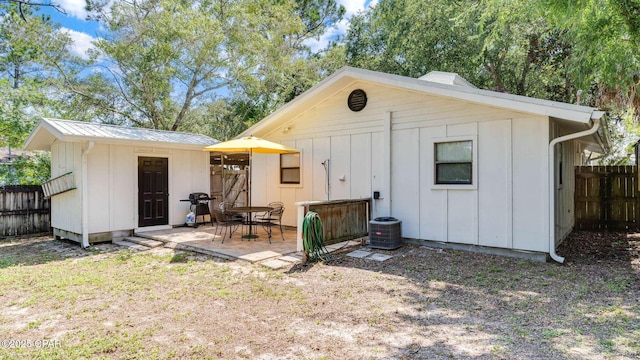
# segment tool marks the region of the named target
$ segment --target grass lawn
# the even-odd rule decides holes
[[[73,243],[44,238],[0,240],[0,359],[171,359],[175,358],[212,359],[418,359],[451,358],[640,359],[640,243],[624,234],[607,234],[614,246],[626,246],[626,252],[605,256],[576,252],[580,239],[569,239],[566,246],[575,245],[565,265],[537,263],[509,258],[407,245],[395,251],[375,250],[394,257],[384,262],[350,258],[338,253],[329,262],[275,271],[256,265],[161,248],[138,253],[106,243],[85,251]]]

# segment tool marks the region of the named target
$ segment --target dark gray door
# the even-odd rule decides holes
[[[139,205],[139,227],[159,225],[166,225],[169,223],[168,216],[168,158],[139,157],[138,164],[138,187]]]

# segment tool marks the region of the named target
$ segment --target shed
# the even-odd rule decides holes
[[[455,73],[432,72],[418,79],[349,67],[344,67],[244,132],[239,136],[254,135],[301,150],[298,163],[288,158],[254,156],[253,170],[253,203],[281,201],[289,208],[302,201],[372,198],[372,216],[392,216],[402,221],[402,237],[420,242],[508,254],[529,254],[562,260],[554,250],[573,228],[574,165],[581,164],[585,149],[605,153],[609,145],[604,113],[594,108],[478,89]],[[296,225],[296,214],[292,210],[282,220],[288,225]]]
[[[65,184],[58,187],[51,199],[51,224],[55,236],[79,241],[85,247],[93,242],[108,241],[115,237],[130,235],[133,231],[166,228],[184,223],[190,204],[179,200],[187,198],[191,192],[209,192],[209,154],[202,150],[205,146],[214,144],[218,141],[203,135],[139,128],[134,128],[75,121],[44,118],[40,121],[25,143],[25,148],[29,150],[51,150],[51,178],[67,180]]]

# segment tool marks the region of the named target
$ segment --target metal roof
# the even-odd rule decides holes
[[[56,139],[63,141],[93,141],[109,143],[152,143],[156,145],[164,144],[164,146],[176,145],[174,146],[203,147],[215,144],[219,141],[205,135],[180,132],[140,128],[135,128],[78,121],[43,118],[27,140],[24,148],[31,149],[46,149]]]

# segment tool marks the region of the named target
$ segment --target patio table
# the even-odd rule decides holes
[[[252,226],[254,225],[251,214],[257,212],[267,212],[273,210],[273,207],[263,206],[248,206],[244,207],[234,207],[226,209],[226,211],[240,213],[248,213],[247,221],[244,223],[249,226],[249,231],[247,235],[243,235],[242,237],[251,239],[252,238],[257,238],[259,235],[252,233]]]

